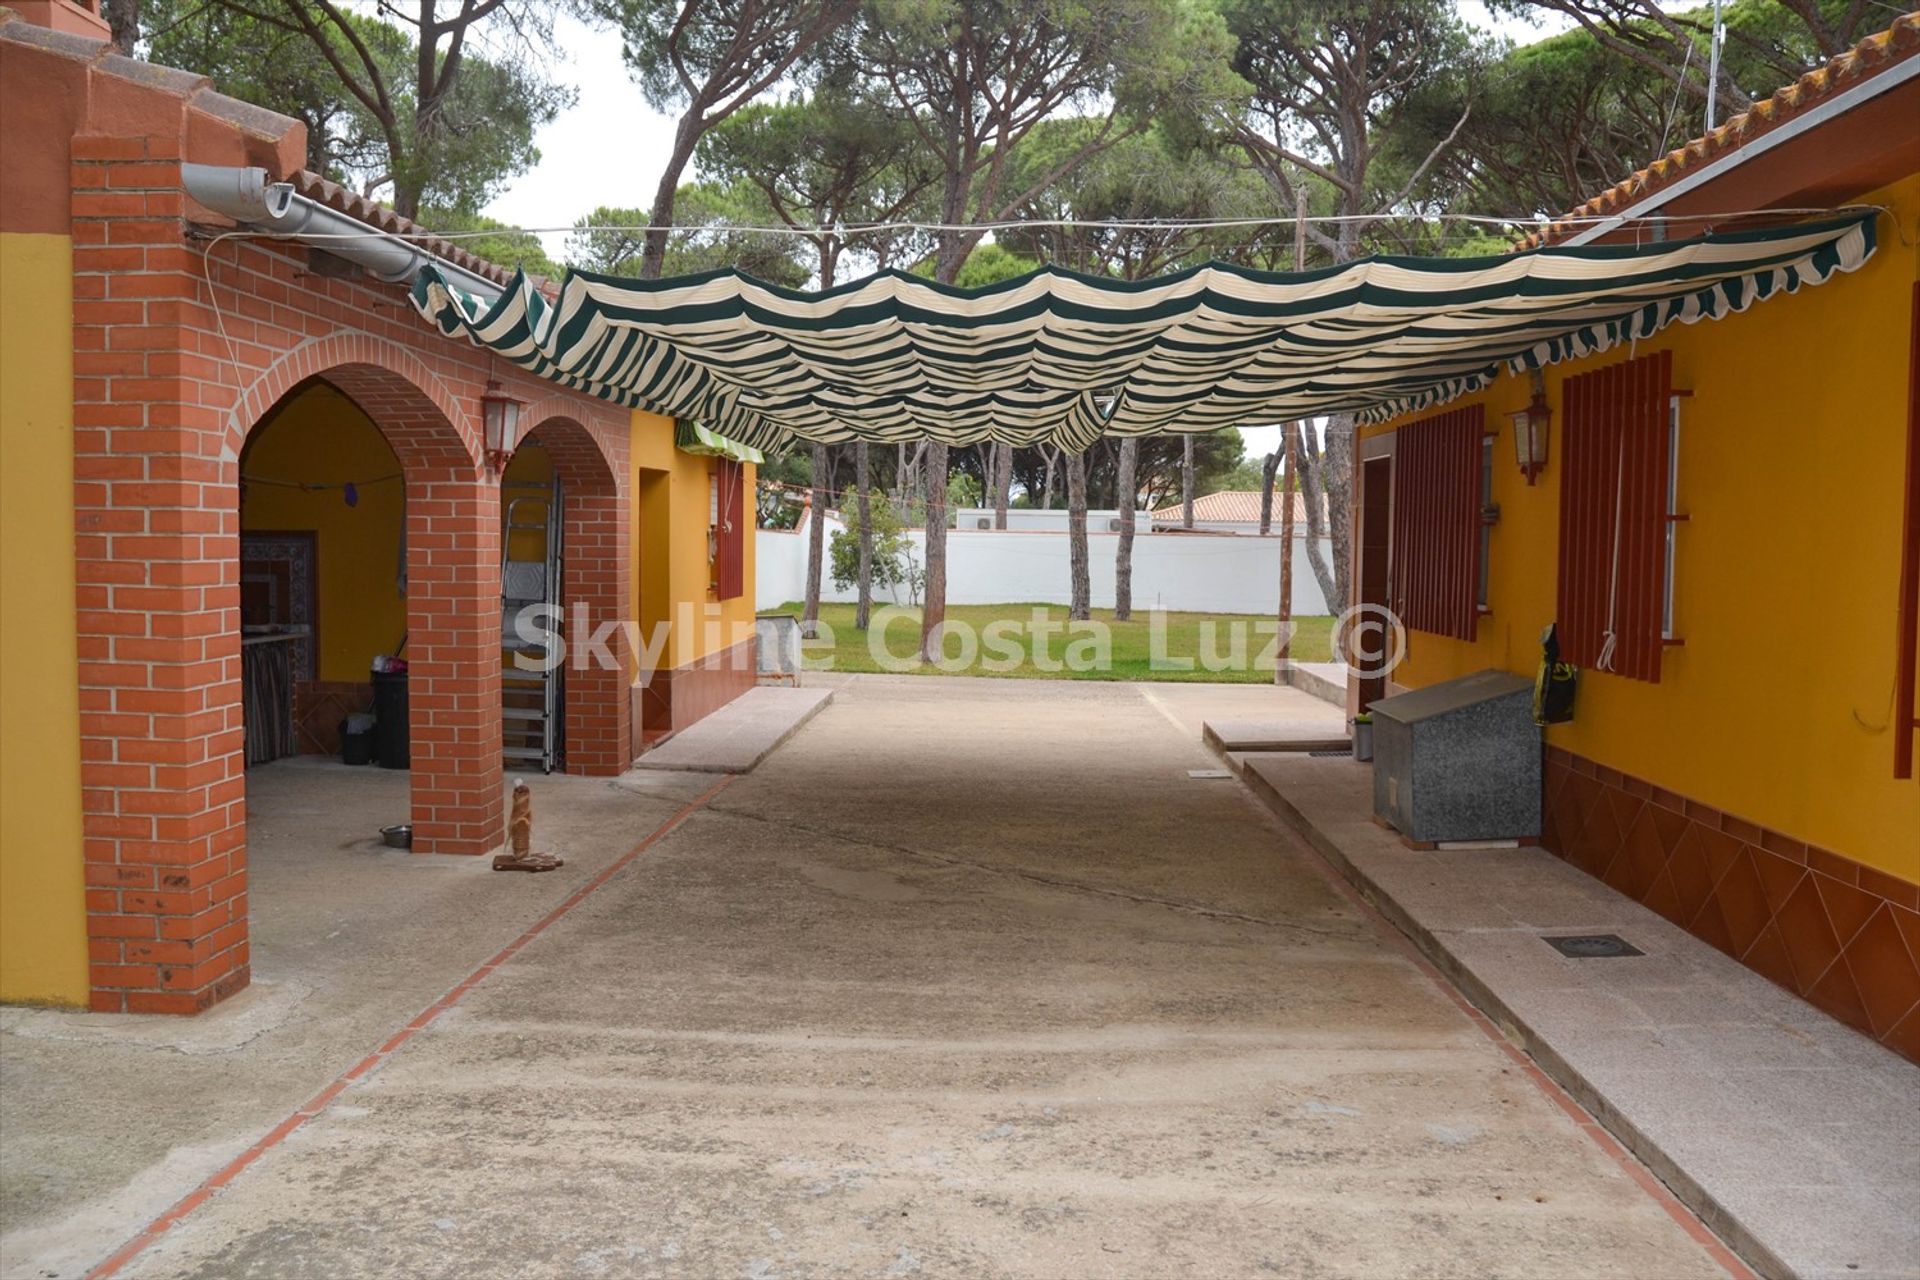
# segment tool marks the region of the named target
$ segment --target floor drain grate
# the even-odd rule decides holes
[[[1307,753],[1310,758],[1351,758],[1352,753],[1350,749],[1346,750],[1330,749],[1326,750],[1314,750]]]
[[[1542,939],[1566,957],[1575,959],[1639,956],[1646,954],[1613,933],[1597,935],[1549,936],[1542,935]]]

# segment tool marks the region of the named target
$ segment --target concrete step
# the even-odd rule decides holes
[[[635,768],[720,773],[748,773],[832,700],[833,691],[827,688],[761,686],[749,690],[715,712],[680,731],[636,760]]]
[[[1344,709],[1346,702],[1347,669],[1343,664],[1334,662],[1320,663],[1291,663],[1288,670],[1288,683],[1293,687]]]
[[[1224,753],[1341,750],[1349,749],[1350,741],[1345,733],[1332,732],[1324,721],[1268,720],[1206,720],[1202,722],[1202,740],[1214,751]]]

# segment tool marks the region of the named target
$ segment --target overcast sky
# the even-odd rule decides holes
[[[626,72],[617,33],[592,29],[571,17],[560,16],[555,30],[567,61],[553,70],[556,78],[573,83],[578,91],[578,102],[537,134],[540,162],[493,201],[484,212],[506,223],[532,229],[563,228],[598,206],[646,209],[670,151],[673,121],[650,107]],[[1522,44],[1545,33],[1522,20],[1493,17],[1477,0],[1467,0],[1458,7],[1474,24],[1495,30]],[[1243,429],[1250,455],[1262,455],[1276,447],[1278,428]],[[542,235],[550,255],[560,258],[565,234]]]

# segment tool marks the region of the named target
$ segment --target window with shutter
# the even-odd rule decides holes
[[[1557,633],[1565,662],[1640,680],[1659,681],[1663,647],[1670,635],[1669,575],[1671,571],[1672,481],[1678,436],[1670,353],[1662,352],[1567,379],[1564,390]]]
[[[716,598],[722,601],[739,597],[744,593],[744,550],[746,531],[752,525],[752,512],[745,507],[744,464],[730,459],[717,457],[713,474],[713,536],[714,540],[713,585]]]
[[[1395,438],[1392,521],[1391,596],[1394,611],[1406,628],[1472,641],[1475,637],[1480,603],[1484,411],[1476,404],[1432,416],[1400,429]]]

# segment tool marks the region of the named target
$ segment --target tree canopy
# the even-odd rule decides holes
[[[388,194],[396,211],[413,218],[428,208],[474,214],[538,160],[534,134],[573,99],[573,91],[548,79],[544,66],[552,7],[542,0],[466,0],[451,14],[440,7],[446,0],[381,5],[379,19],[327,0],[146,0],[138,7],[151,58],[210,76],[222,91],[302,120],[309,127],[309,167],[369,195]]]

